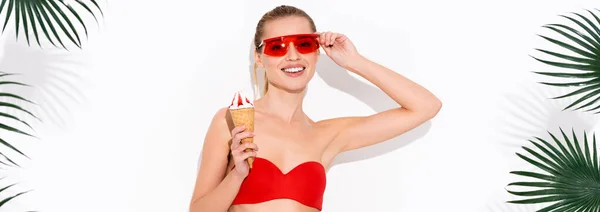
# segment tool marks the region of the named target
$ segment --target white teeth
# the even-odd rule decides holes
[[[283,69],[284,72],[293,73],[299,72],[304,70],[306,68],[304,67],[298,67],[296,68],[289,68]]]

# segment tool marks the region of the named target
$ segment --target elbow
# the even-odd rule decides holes
[[[433,118],[438,114],[442,107],[442,103],[439,99],[434,97],[432,100],[428,101],[421,102],[420,105],[413,106],[415,107],[413,108],[408,108],[400,107],[396,109],[404,110],[408,110],[412,113],[425,119],[425,120],[429,120]]]
[[[190,212],[195,212],[204,211],[206,210],[205,206],[200,206],[199,202],[194,204],[190,204],[189,211]]]
[[[193,212],[197,211],[197,205],[196,207],[195,202],[191,202],[189,205],[189,212]]]
[[[201,208],[200,203],[200,198],[202,197],[198,198],[190,202],[189,207],[189,212],[193,212],[202,211],[198,208]]]
[[[438,114],[442,107],[442,102],[437,98],[435,98],[424,107],[427,109],[423,110],[423,111],[428,120],[431,119],[432,119]]]

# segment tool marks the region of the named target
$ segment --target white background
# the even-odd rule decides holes
[[[19,79],[35,87],[19,91],[41,105],[33,108],[45,122],[34,124],[39,139],[24,139],[19,145],[32,157],[31,161],[20,159],[25,169],[12,171],[7,180],[20,183],[18,188],[35,190],[11,202],[8,211],[36,210],[46,212],[186,212],[195,181],[203,139],[212,116],[219,108],[227,106],[233,93],[240,88],[252,95],[250,79],[252,37],[257,22],[265,12],[281,4],[290,4],[305,10],[313,17],[319,31],[334,31],[344,33],[354,42],[361,54],[404,75],[428,88],[444,102],[438,117],[405,135],[382,144],[341,155],[329,171],[323,211],[459,211],[463,212],[500,211],[531,211],[540,207],[504,205],[511,198],[504,189],[513,178],[508,172],[517,169],[530,169],[529,165],[513,154],[532,136],[546,136],[545,131],[557,132],[558,128],[591,131],[597,120],[575,112],[560,112],[567,102],[547,100],[566,91],[541,86],[535,83],[543,79],[530,72],[553,69],[536,61],[529,56],[537,54],[533,49],[550,45],[535,34],[549,33],[541,25],[563,21],[558,15],[593,9],[592,1],[390,1],[386,0],[356,1],[186,1],[179,0],[159,1],[126,0],[122,1],[100,1],[106,14],[97,28],[93,22],[88,26],[91,30],[82,50],[63,51],[26,45],[22,39],[15,43],[14,31],[3,34],[0,67],[3,71],[22,73]],[[395,106],[389,99],[367,82],[338,68],[323,54],[305,101],[305,111],[316,120],[338,116],[367,115]]]

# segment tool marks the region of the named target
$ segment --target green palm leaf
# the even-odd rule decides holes
[[[0,199],[0,209],[2,209],[2,207],[6,205],[11,201],[20,196],[29,192],[31,191],[27,191],[21,192],[14,194],[10,194],[9,191],[10,188],[16,185],[17,184],[11,184],[11,185],[0,187],[0,197],[3,197],[1,198]],[[0,183],[3,179],[5,178],[0,178]]]
[[[536,60],[548,65],[560,68],[571,70],[570,72],[533,72],[541,75],[572,80],[571,82],[562,82],[558,83],[544,82],[539,82],[545,85],[561,87],[577,87],[578,89],[569,93],[552,98],[557,99],[580,95],[582,95],[562,110],[584,110],[588,112],[600,113],[600,72],[600,20],[599,15],[587,9],[589,13],[587,17],[581,14],[573,13],[576,18],[567,16],[561,16],[568,20],[573,26],[561,24],[549,24],[544,27],[561,36],[558,38],[553,38],[541,35],[539,36],[560,48],[562,51],[554,51],[539,49],[535,49],[546,55],[548,55],[561,60],[553,60],[543,59],[532,56]],[[595,12],[600,12],[597,8]],[[571,54],[563,53],[565,51]]]
[[[20,102],[34,104],[33,102],[13,93],[0,92],[0,108],[8,110],[0,110],[0,130],[11,132],[27,136],[36,137],[20,129],[20,128],[25,127],[31,130],[33,130],[30,124],[28,124],[25,120],[18,118],[18,115],[9,113],[9,111],[15,111],[19,113],[25,114],[37,119],[36,116],[20,105]],[[28,158],[28,156],[15,146],[4,139],[0,137],[0,145],[8,148],[0,148],[0,168],[7,167],[19,166],[15,161],[8,156],[7,152],[3,152],[1,151],[10,150]],[[15,193],[8,190],[17,184],[12,184],[7,186],[0,185],[0,212],[4,206],[18,197],[29,192],[27,191]],[[0,73],[0,86],[29,86],[22,83],[9,80],[7,78],[16,74]],[[17,124],[22,126],[16,126]]]
[[[544,171],[543,173],[528,171],[512,171],[511,174],[522,176],[532,179],[538,179],[535,181],[522,181],[510,183],[509,186],[518,186],[532,188],[535,190],[523,191],[518,191],[508,190],[508,192],[514,195],[525,197],[525,199],[509,201],[509,203],[522,204],[554,203],[538,210],[538,212],[561,211],[600,211],[600,174],[599,159],[597,153],[596,139],[594,134],[592,139],[592,147],[590,149],[588,135],[584,132],[583,139],[578,139],[573,129],[571,139],[560,129],[563,141],[556,136],[549,132],[554,144],[538,137],[530,141],[538,150],[522,147],[532,156],[527,156],[517,153],[520,158],[540,169]],[[580,144],[579,140],[583,140],[583,144]]]
[[[94,19],[98,22],[94,9],[98,11],[103,15],[102,11],[96,0],[72,0],[74,4],[68,4],[61,0],[0,0],[0,17],[4,16],[4,24],[2,29],[3,33],[12,17],[16,31],[16,38],[19,39],[19,30],[23,29],[27,43],[30,45],[30,31],[38,45],[41,46],[40,37],[44,36],[52,45],[57,46],[56,42],[66,49],[65,43],[67,40],[81,48],[80,28],[78,26],[83,28],[86,38],[88,35],[88,30],[82,15],[82,11],[91,14]]]
[[[0,97],[4,97],[6,99],[0,99],[0,108],[12,109],[26,114],[39,120],[35,115],[17,104],[8,102],[7,100],[13,100],[20,101],[28,103],[34,103],[20,96],[15,94],[7,93],[0,92]],[[9,122],[0,122],[0,130],[3,130],[31,137],[35,137],[35,136],[22,130],[18,127],[13,125]],[[14,122],[20,123],[25,126],[31,130],[33,130],[30,124],[14,115],[7,112],[0,112],[0,117],[5,118],[1,120],[6,120]],[[9,86],[13,85],[20,86],[29,86],[22,83],[10,81],[4,79],[15,74],[2,73],[0,76],[0,86]],[[9,147],[7,148],[18,153],[23,156],[28,157],[28,156],[12,144],[0,137],[0,146]],[[6,153],[0,152],[0,161],[5,165],[8,163],[18,166],[12,159],[8,157]]]

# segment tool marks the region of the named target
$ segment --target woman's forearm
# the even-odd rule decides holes
[[[190,212],[226,212],[231,205],[236,196],[243,181],[243,178],[236,175],[232,172],[227,175],[217,187],[200,198],[192,202],[190,206]]]

